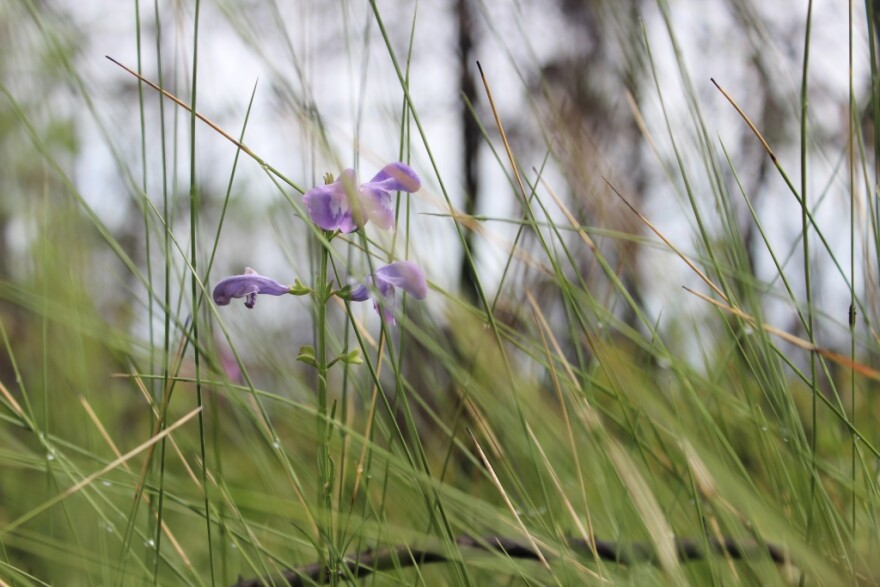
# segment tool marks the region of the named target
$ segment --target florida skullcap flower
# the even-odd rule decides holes
[[[370,220],[383,229],[392,229],[394,225],[394,213],[392,193],[400,191],[411,193],[415,192],[421,187],[420,179],[410,167],[400,161],[387,165],[369,181],[358,186],[355,172],[351,169],[344,169],[338,179],[329,185],[316,186],[304,194],[304,202],[309,216],[316,225],[325,230],[339,230],[344,233],[351,233]]]
[[[237,275],[225,278],[216,285],[213,291],[214,302],[218,305],[228,305],[232,298],[245,298],[245,306],[250,309],[255,306],[257,293],[278,296],[290,293],[291,288],[281,284],[273,279],[261,275],[248,266],[243,275]]]
[[[426,297],[428,288],[424,273],[415,263],[408,261],[397,261],[379,268],[372,275],[367,277],[362,284],[351,292],[348,297],[353,301],[365,301],[373,297],[374,306],[385,321],[391,325],[395,324],[394,314],[395,298],[395,290],[398,286],[421,301]]]

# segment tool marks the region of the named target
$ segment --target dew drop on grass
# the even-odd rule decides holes
[[[103,479],[102,484],[103,486],[108,487],[112,486],[112,484],[110,481],[104,480]]]
[[[281,444],[277,439],[273,441],[272,445],[274,449],[279,450],[280,450],[281,446]]]

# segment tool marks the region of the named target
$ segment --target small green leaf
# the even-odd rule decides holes
[[[314,348],[310,345],[303,345],[300,349],[297,359],[299,361],[317,368],[317,362],[315,358],[315,352]]]
[[[355,350],[341,354],[333,359],[328,364],[328,369],[338,362],[340,362],[351,365],[358,365],[363,363],[363,360],[360,354],[359,348]]]

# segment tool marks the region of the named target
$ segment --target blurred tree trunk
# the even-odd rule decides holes
[[[462,166],[464,177],[464,214],[474,215],[478,207],[479,187],[478,164],[480,129],[470,110],[469,105],[476,110],[478,99],[473,71],[475,60],[473,55],[474,41],[474,19],[469,0],[458,0],[456,8],[458,27],[459,89],[461,100]],[[460,281],[463,294],[474,304],[477,300],[477,280],[473,264],[469,262],[466,252],[463,250],[460,268]],[[467,250],[471,251],[471,258],[475,260],[473,249],[473,232],[467,231],[465,236]]]

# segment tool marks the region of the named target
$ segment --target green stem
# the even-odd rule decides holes
[[[327,376],[328,366],[326,352],[326,306],[329,296],[329,285],[327,279],[329,250],[323,243],[319,243],[320,247],[319,264],[316,286],[316,361],[318,392],[318,407],[317,430],[319,446],[318,463],[318,476],[319,482],[318,493],[321,524],[321,530],[328,544],[332,544],[332,499],[333,475],[329,444],[330,440],[330,433],[327,394]],[[322,559],[325,552],[329,552],[332,558],[333,548],[322,549]],[[332,570],[333,560],[324,561]],[[326,234],[327,240],[331,238],[331,234]]]

